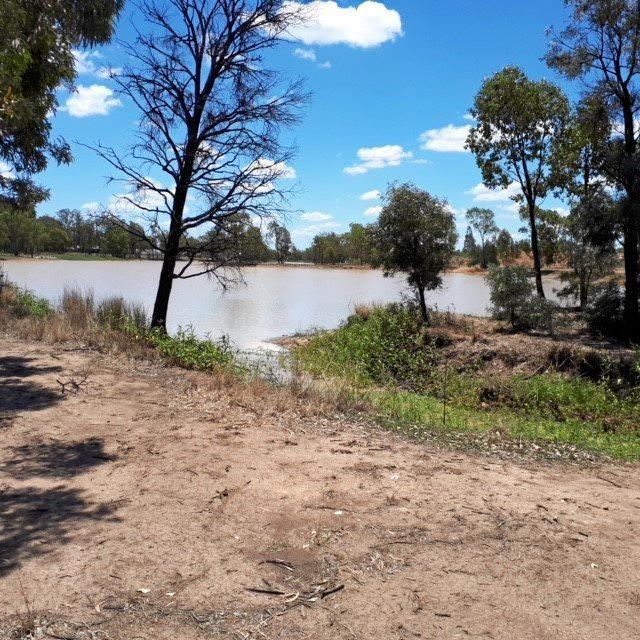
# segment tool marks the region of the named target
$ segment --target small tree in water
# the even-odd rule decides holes
[[[233,235],[244,227],[237,224],[239,214],[271,219],[282,211],[284,193],[279,180],[294,177],[287,164],[292,152],[279,143],[280,130],[297,122],[298,109],[306,99],[298,82],[286,82],[266,65],[265,56],[302,17],[300,4],[277,0],[146,0],[140,3],[140,13],[148,25],[132,45],[124,44],[131,65],[113,79],[140,110],[139,130],[128,155],[123,155],[110,148],[98,147],[98,151],[118,172],[127,189],[121,204],[147,223],[143,232],[128,224],[126,228],[164,256],[152,318],[152,327],[165,328],[173,280],[210,274],[225,284],[230,276],[229,266],[241,264],[240,256],[231,255],[231,248],[243,246]]]
[[[438,288],[442,283],[441,273],[449,266],[455,249],[457,238],[454,213],[445,200],[439,199],[409,183],[396,186],[391,186],[385,197],[385,205],[379,219],[377,233],[380,249],[380,263],[387,275],[393,275],[398,272],[406,273],[409,284],[416,292],[424,322],[428,324],[429,316],[425,299],[425,292]]]

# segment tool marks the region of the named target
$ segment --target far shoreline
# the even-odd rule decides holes
[[[0,266],[5,262],[9,261],[32,262],[36,263],[42,261],[71,262],[95,262],[134,263],[161,262],[160,260],[139,258],[119,258],[94,254],[61,254],[28,256],[24,255],[15,256],[6,254],[0,254]],[[325,270],[364,271],[380,271],[382,270],[367,265],[332,263],[326,264],[307,262],[295,262],[289,261],[284,263],[272,262],[265,262],[253,264],[241,265],[240,268],[280,268],[299,269],[303,268]],[[487,271],[475,266],[457,265],[444,271],[445,274],[461,274],[484,277]],[[542,271],[544,277],[554,277],[567,272],[568,268],[560,267],[550,267]]]

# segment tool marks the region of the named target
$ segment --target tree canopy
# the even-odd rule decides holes
[[[548,194],[551,187],[551,162],[554,136],[564,129],[569,115],[569,101],[561,89],[547,80],[535,81],[530,79],[518,67],[507,67],[485,81],[477,95],[471,113],[475,119],[467,141],[468,148],[475,154],[485,185],[490,188],[508,189],[514,182],[519,188],[519,193],[513,199],[526,205],[530,230],[538,295],[544,298],[536,216],[537,203]]]
[[[377,230],[380,252],[380,263],[386,273],[392,275],[399,272],[406,273],[409,285],[416,291],[424,321],[428,323],[428,314],[425,298],[425,291],[438,288],[442,283],[442,273],[450,264],[457,240],[457,236],[454,213],[445,200],[439,199],[410,183],[390,187],[384,199],[384,206],[379,219]]]
[[[109,41],[113,34],[115,20],[124,5],[124,0],[0,0],[0,141],[0,159],[8,167],[0,173],[0,204],[31,210],[37,203],[47,198],[49,191],[35,185],[32,176],[44,170],[50,157],[59,163],[69,163],[72,159],[69,145],[64,140],[51,140],[51,126],[50,115],[58,106],[56,92],[63,84],[70,88],[76,76],[75,68],[74,47],[89,47]]]

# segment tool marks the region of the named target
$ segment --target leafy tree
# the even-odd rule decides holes
[[[71,240],[72,250],[82,253],[91,253],[100,245],[99,234],[95,221],[83,216],[79,210],[62,209],[56,214],[58,219],[69,236]]]
[[[635,0],[564,0],[571,12],[571,24],[561,33],[551,32],[551,43],[546,58],[548,65],[571,79],[581,79],[589,97],[601,96],[607,106],[610,122],[620,124],[623,130],[607,144],[607,158],[602,164],[605,172],[626,195],[621,211],[621,220],[624,239],[625,287],[624,315],[628,326],[637,332],[640,325],[639,290],[640,182],[637,116],[640,105],[640,3]]]
[[[241,213],[272,220],[282,209],[285,194],[279,180],[287,175],[292,150],[281,145],[279,131],[298,122],[298,113],[306,98],[298,82],[285,82],[281,74],[267,65],[267,54],[286,36],[295,20],[300,20],[299,4],[278,0],[149,0],[142,3],[145,28],[141,28],[134,43],[124,46],[131,64],[115,79],[121,90],[140,110],[140,131],[128,154],[121,154],[109,147],[98,147],[97,152],[115,168],[121,181],[134,188],[125,198],[146,224],[142,238],[163,256],[151,325],[164,329],[174,280],[210,274],[225,285],[233,276],[227,251],[218,251],[221,239],[228,239],[234,227],[234,217]]]
[[[562,217],[557,211],[543,209],[539,209],[537,213],[537,218],[539,226],[539,234],[541,258],[543,264],[547,266],[551,265],[559,258],[561,238],[561,233],[563,225],[562,221]]]
[[[590,216],[578,204],[564,222],[562,237],[563,252],[571,269],[570,273],[562,273],[560,277],[567,284],[558,294],[563,297],[575,298],[579,301],[580,309],[585,312],[594,282],[613,273],[617,259],[617,255],[613,243],[607,246],[593,244],[590,238],[591,231],[589,222]],[[607,206],[607,202],[603,201],[601,206]],[[593,199],[588,202],[593,206]]]
[[[508,264],[519,256],[520,251],[509,232],[505,229],[501,229],[498,234],[495,242],[497,257],[501,264]]]
[[[286,261],[291,251],[292,245],[290,231],[273,219],[268,226],[268,237],[273,244],[276,253],[277,261],[281,264]]]
[[[492,188],[507,188],[514,182],[520,187],[520,193],[515,199],[524,204],[528,216],[538,296],[545,298],[542,282],[541,262],[536,215],[538,204],[548,193],[552,186],[550,166],[553,140],[564,128],[569,115],[569,102],[560,88],[545,80],[537,82],[529,79],[518,67],[507,67],[485,81],[475,100],[474,106],[471,112],[475,120],[467,141],[468,148],[474,153],[486,186]]]
[[[498,228],[495,222],[495,214],[491,209],[474,207],[470,209],[466,212],[466,217],[472,228],[476,230],[480,237],[481,263],[482,268],[486,269],[488,266],[488,259],[487,244],[490,239],[497,234]]]
[[[454,214],[445,200],[440,200],[410,183],[390,187],[384,199],[384,207],[379,218],[377,232],[380,249],[380,262],[386,274],[391,275],[401,272],[406,274],[408,283],[416,292],[424,322],[428,324],[429,316],[425,299],[425,291],[437,289],[442,283],[441,273],[449,266],[454,253],[457,237]]]
[[[0,177],[0,201],[18,208],[31,209],[40,201],[46,199],[48,192],[34,184],[31,176],[44,170],[50,156],[60,163],[69,163],[72,159],[69,146],[63,141],[52,141],[50,112],[55,111],[57,104],[56,92],[61,84],[70,87],[75,77],[74,47],[87,47],[108,42],[112,37],[115,19],[124,5],[124,0],[0,0],[0,141],[0,158],[12,167],[11,175]]]
[[[312,261],[317,264],[339,264],[345,261],[346,253],[344,236],[331,232],[322,233],[314,237],[312,244],[309,250],[309,255]]]
[[[492,266],[485,277],[490,290],[490,297],[492,305],[492,313],[495,318],[501,320],[508,320],[515,329],[521,325],[523,316],[532,299],[534,290],[528,271],[524,266],[514,266],[504,267]]]
[[[476,254],[478,249],[477,245],[471,226],[467,226],[463,246],[463,252],[468,259],[473,259]]]

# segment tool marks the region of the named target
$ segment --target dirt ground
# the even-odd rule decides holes
[[[209,376],[39,344],[0,341],[0,638],[43,637],[102,640],[227,638],[384,639],[438,638],[563,639],[637,639],[640,619],[640,483],[639,466],[545,464],[448,451],[412,443],[373,427],[307,410],[281,393],[264,388],[255,393],[217,383]]]

